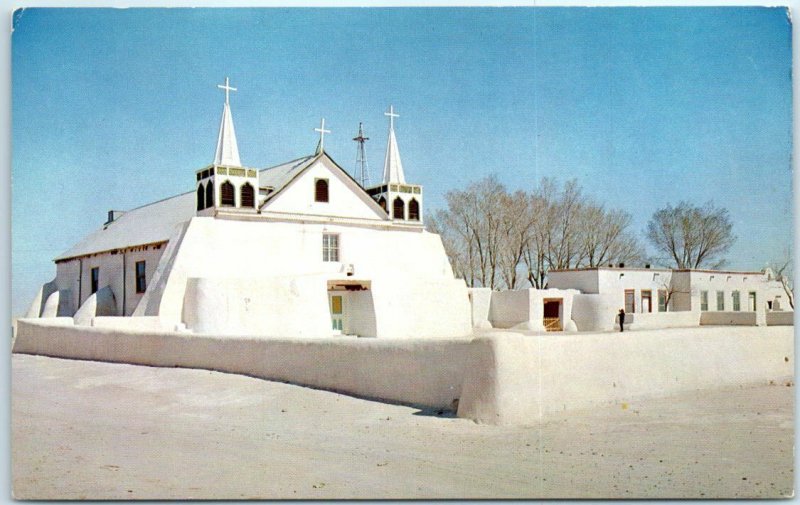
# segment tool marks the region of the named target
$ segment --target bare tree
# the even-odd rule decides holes
[[[784,259],[778,262],[773,262],[770,267],[776,280],[780,282],[787,296],[791,308],[794,309],[793,282],[793,264],[791,250],[787,247],[785,254]]]
[[[603,206],[591,202],[584,205],[580,220],[580,228],[581,266],[594,267],[604,265],[609,263],[632,262],[641,260],[643,253],[638,241],[633,235],[626,231],[631,221],[631,216],[626,212],[619,210],[613,210],[607,211]]]
[[[716,207],[710,202],[699,208],[687,202],[681,202],[676,206],[668,205],[654,213],[647,227],[647,237],[658,252],[664,254],[673,265],[680,269],[690,269],[704,267],[717,268],[723,265],[725,261],[723,257],[736,239],[732,232],[732,224],[726,209]]]

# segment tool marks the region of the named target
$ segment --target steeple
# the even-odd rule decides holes
[[[404,174],[393,126],[394,118],[400,116],[395,113],[391,105],[389,111],[384,114],[390,118],[389,135],[384,164],[383,184],[405,184]]]
[[[214,165],[241,167],[241,165],[232,116],[229,104],[229,92],[238,90],[229,86],[229,78],[226,77],[225,85],[217,85],[218,88],[225,90],[225,103],[223,109],[214,161]]]

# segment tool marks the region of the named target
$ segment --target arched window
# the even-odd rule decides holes
[[[254,191],[253,186],[246,182],[240,189],[240,197],[241,207],[249,207],[251,208],[255,206]]]
[[[205,207],[205,192],[204,185],[200,184],[197,189],[197,211],[202,211]]]
[[[317,179],[315,183],[315,202],[329,202],[329,194],[328,179]]]
[[[409,220],[418,221],[420,220],[419,211],[419,204],[416,199],[412,198],[410,202],[409,201],[409,206],[408,210]]]
[[[401,197],[396,197],[393,203],[393,219],[405,219],[405,204]]]
[[[206,191],[205,204],[206,208],[214,207],[215,196],[214,185],[213,181],[209,181],[208,185],[206,187]]]
[[[384,211],[388,212],[387,209],[387,204],[386,199],[382,196],[381,196],[378,201],[378,203]]]
[[[225,181],[221,186],[221,206],[235,206],[235,199],[234,188],[233,184],[229,181]]]

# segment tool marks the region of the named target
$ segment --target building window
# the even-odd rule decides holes
[[[387,210],[387,203],[385,198],[384,197],[380,197],[378,201],[378,203],[385,212],[389,212]]]
[[[701,291],[700,296],[700,310],[703,311],[708,311],[708,292],[706,291]]]
[[[393,219],[405,219],[405,204],[401,197],[396,197],[393,203]]]
[[[409,216],[409,220],[419,221],[419,204],[416,199],[412,198],[409,204],[409,208],[408,212]]]
[[[722,291],[717,291],[717,301],[716,306],[717,304],[716,310],[719,311],[723,311],[725,310],[724,305],[724,292]]]
[[[756,292],[749,292],[749,310],[755,312],[757,307]]]
[[[247,207],[251,208],[255,206],[255,201],[254,190],[253,186],[246,182],[240,189],[240,197],[241,207]]]
[[[732,294],[732,305],[733,311],[740,311],[740,292],[738,291],[733,291]]]
[[[136,293],[144,293],[146,289],[146,276],[145,272],[146,268],[146,261],[139,261],[135,263]]]
[[[99,267],[95,267],[91,269],[91,295],[97,292],[99,288]]]
[[[339,262],[339,235],[337,234],[323,233],[323,262]]]
[[[635,290],[625,290],[624,295],[625,313],[635,313]]]
[[[315,202],[321,202],[325,203],[329,202],[329,184],[327,179],[317,179],[315,182]]]
[[[197,211],[202,211],[205,207],[205,192],[204,187],[201,183],[201,185],[198,185],[197,192]]]
[[[205,208],[209,208],[214,206],[215,197],[214,192],[214,185],[213,181],[209,181],[208,186],[207,184],[206,189]]]
[[[666,312],[667,310],[667,291],[665,290],[658,290],[658,311],[661,312]]]
[[[225,181],[221,186],[221,206],[235,206],[235,199],[234,188],[233,184],[229,181]]]
[[[642,309],[641,309],[643,313],[647,313],[652,312],[652,295],[651,290],[642,290],[641,294],[642,304]]]

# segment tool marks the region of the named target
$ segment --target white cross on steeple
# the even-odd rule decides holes
[[[319,143],[318,152],[322,152],[324,149],[324,135],[327,133],[331,133],[331,131],[325,129],[325,120],[326,119],[322,118],[320,128],[316,128],[313,130],[320,133],[320,139]]]
[[[390,107],[389,111],[383,114],[389,117],[390,117],[390,129],[394,130],[393,129],[393,121],[395,117],[399,117],[399,114],[395,114],[392,105],[390,105]]]
[[[220,89],[224,89],[226,94],[225,97],[225,103],[229,105],[229,92],[232,91],[237,91],[237,88],[231,87],[229,85],[229,79],[227,76],[226,79],[225,85],[218,85],[216,86]]]

